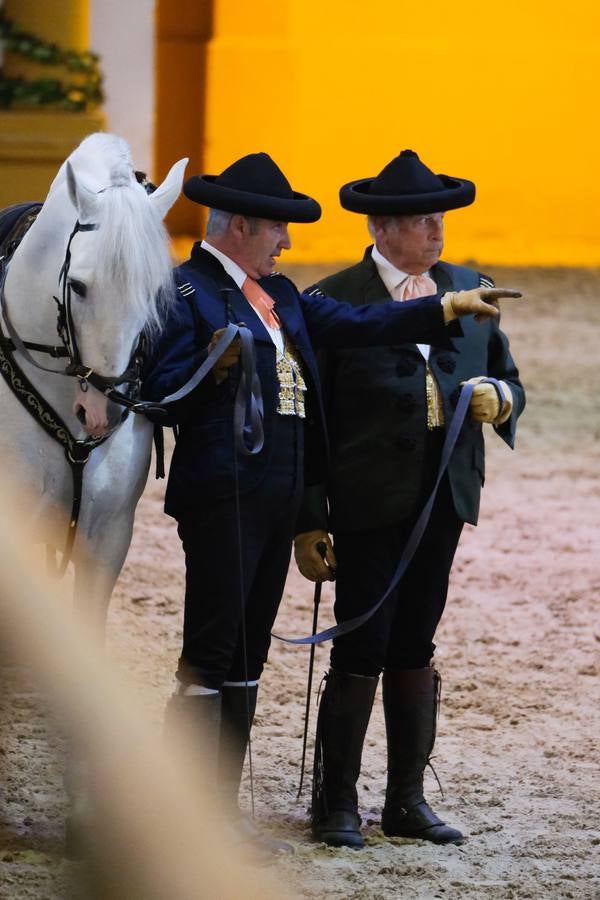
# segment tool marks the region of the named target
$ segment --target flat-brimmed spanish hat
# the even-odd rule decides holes
[[[475,199],[475,185],[470,181],[432,172],[412,150],[403,150],[374,178],[361,179],[347,183],[340,190],[341,206],[350,211],[371,215],[405,215],[441,212],[470,205]]]
[[[315,222],[321,217],[321,207],[315,200],[306,195],[293,190],[284,174],[268,154],[261,152],[244,156],[225,169],[220,175],[195,175],[185,182],[182,192],[191,200],[211,208],[238,214],[287,222]]]

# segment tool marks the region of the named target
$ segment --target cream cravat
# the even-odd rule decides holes
[[[433,279],[426,275],[415,276],[411,274],[395,287],[392,293],[393,300],[402,301],[433,295],[437,293],[437,286]],[[425,379],[426,387],[427,419],[427,426],[429,430],[444,425],[443,407],[441,393],[427,359]]]
[[[433,279],[426,275],[421,275],[417,276],[409,275],[393,289],[392,294],[394,300],[401,301],[433,295],[437,293],[437,287]]]

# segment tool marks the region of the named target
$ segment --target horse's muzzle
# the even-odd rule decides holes
[[[88,435],[96,437],[100,437],[116,427],[120,420],[121,412],[120,408],[106,398],[107,397],[89,384],[84,392],[78,384],[76,389],[73,410],[76,417]]]

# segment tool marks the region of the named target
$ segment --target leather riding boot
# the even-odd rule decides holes
[[[164,735],[168,745],[175,745],[179,741],[185,741],[188,746],[193,749],[201,782],[214,799],[214,786],[216,782],[221,710],[221,693],[216,691],[208,694],[188,695],[177,693],[170,697],[165,708],[164,727]]]
[[[222,689],[222,707],[219,752],[219,785],[223,804],[227,810],[238,810],[238,795],[244,763],[249,741],[249,736],[255,713],[258,687],[254,685],[249,687],[225,685]]]
[[[238,796],[246,753],[248,748],[250,732],[255,714],[258,686],[224,685],[222,691],[221,726],[219,750],[219,770],[218,781],[223,809],[242,842],[247,841],[253,848],[267,855],[282,852],[294,852],[293,846],[287,842],[265,835],[255,824],[253,818],[240,810],[238,803]]]
[[[435,742],[440,683],[440,676],[432,666],[418,669],[385,671],[383,677],[383,702],[387,736],[388,758],[388,776],[385,805],[382,815],[382,828],[386,836],[398,836],[419,838],[441,844],[462,842],[463,836],[459,831],[448,826],[436,815],[425,800],[423,790],[423,776]]]
[[[326,684],[320,703],[317,725],[313,779],[312,814],[312,832],[315,839],[332,846],[347,846],[358,850],[365,845],[360,831],[361,819],[358,813],[358,801],[356,785],[360,771],[363,745],[379,678],[355,675],[331,669],[326,676]]]

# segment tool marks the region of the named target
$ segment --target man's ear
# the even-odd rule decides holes
[[[235,237],[240,238],[245,237],[249,232],[249,224],[247,218],[239,214],[234,214],[230,222],[230,227],[232,232]]]
[[[372,215],[370,218],[373,232],[374,236],[382,235],[385,231],[385,219],[378,215]]]

